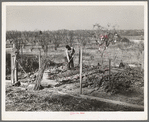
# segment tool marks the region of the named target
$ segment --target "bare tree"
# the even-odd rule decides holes
[[[85,47],[89,39],[89,33],[85,32],[87,31],[81,31],[83,32],[79,32],[76,37],[78,43],[80,44],[78,45],[84,48],[84,49],[83,49],[85,53],[85,50],[86,52]],[[78,63],[80,66],[80,49],[79,52],[79,58]],[[79,47],[79,48],[80,48],[81,47]]]
[[[43,75],[44,71],[46,68],[48,60],[47,59],[48,45],[49,41],[48,36],[49,38],[49,35],[45,33],[44,34],[41,30],[38,35],[36,35],[37,40],[38,38],[37,42],[38,40],[38,45],[40,45],[44,53],[44,54],[41,59],[41,67],[39,67],[38,75],[37,76],[36,83],[34,89],[34,90],[38,90],[42,89],[41,82]]]
[[[101,62],[103,68],[103,56],[105,51],[109,46],[112,42],[114,44],[115,40],[116,41],[114,37],[115,33],[114,31],[114,33],[110,32],[109,28],[110,28],[111,25],[110,24],[106,25],[109,27],[107,28],[102,27],[100,24],[95,24],[94,26],[93,24],[94,34],[93,38],[95,39],[96,43],[99,47],[98,51],[100,52],[102,61]]]
[[[73,45],[74,41],[75,37],[74,39],[75,35],[74,37],[74,32],[72,31],[68,31],[63,35],[66,37],[64,37],[67,45],[68,43],[71,47]]]
[[[54,47],[56,51],[59,46],[62,39],[62,31],[55,31],[51,33],[51,37],[54,45],[56,47]]]

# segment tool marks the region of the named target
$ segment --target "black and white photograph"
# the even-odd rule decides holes
[[[148,90],[147,68],[148,44],[148,19],[147,15],[148,10],[147,2],[136,1],[132,2],[2,2],[2,70],[1,74],[2,78],[2,120],[147,120],[148,102],[147,90]]]

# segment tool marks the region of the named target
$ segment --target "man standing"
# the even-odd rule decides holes
[[[74,68],[74,64],[73,59],[75,51],[73,47],[71,47],[68,45],[66,45],[66,54],[68,63],[67,64],[67,68],[69,69]]]

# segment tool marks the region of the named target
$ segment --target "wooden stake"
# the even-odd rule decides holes
[[[39,52],[39,71],[41,67],[41,49]]]
[[[17,60],[16,62],[17,58],[16,59],[17,55],[15,55],[14,60],[14,64],[15,68],[14,69],[14,73],[15,83],[16,83],[18,79],[17,76]]]
[[[18,79],[17,76],[17,71],[16,58],[16,52],[15,54],[16,49],[16,45],[14,42],[12,51],[11,56],[11,81],[12,85],[16,83]]]
[[[21,45],[21,65],[23,61],[23,45]]]
[[[140,71],[142,71],[142,64],[140,64]]]
[[[110,81],[111,69],[111,59],[109,59],[109,81]]]
[[[79,50],[79,56],[78,67],[80,64],[80,47]]]
[[[14,64],[13,53],[11,53],[11,83],[14,84]]]
[[[82,94],[82,45],[80,48],[80,94]]]

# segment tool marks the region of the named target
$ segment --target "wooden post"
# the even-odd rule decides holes
[[[11,55],[11,81],[12,85],[16,83],[18,80],[18,66],[17,63],[18,65],[17,60],[18,52],[16,48],[16,44],[13,44],[13,47]]]
[[[82,45],[80,48],[80,94],[82,94]]]
[[[140,70],[142,73],[142,64],[140,64]]]
[[[19,53],[18,49],[16,49],[15,54],[14,63],[15,61],[15,83],[19,82],[18,81],[18,53]]]
[[[17,61],[15,60],[17,60],[16,56],[17,58],[17,54],[15,54],[14,61],[14,73],[15,83],[16,83],[18,79],[17,76]]]
[[[109,59],[109,81],[110,81],[111,69],[111,59]]]
[[[23,61],[23,45],[22,43],[20,47],[21,49],[21,65]]]
[[[39,71],[41,67],[41,50],[39,50]]]
[[[79,55],[78,66],[80,65],[80,47],[79,50]]]
[[[14,62],[13,53],[11,53],[11,83],[14,84],[15,83],[14,78]]]

